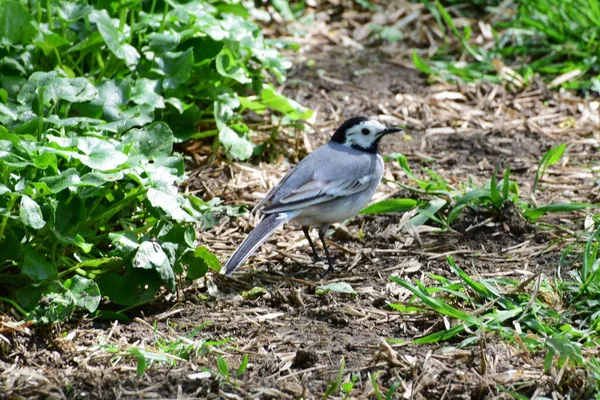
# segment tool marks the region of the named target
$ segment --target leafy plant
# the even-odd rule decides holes
[[[245,160],[258,150],[249,139],[252,130],[242,122],[243,110],[274,111],[282,123],[308,117],[311,112],[276,92],[271,82],[284,79],[287,62],[265,42],[257,25],[248,20],[249,10],[237,3],[131,1],[126,3],[94,1],[84,4],[65,1],[32,3],[22,0],[10,0],[0,3],[1,37],[0,48],[0,268],[3,285],[37,321],[46,322],[68,317],[77,307],[93,313],[103,296],[120,305],[131,307],[152,300],[162,285],[174,292],[177,275],[186,271],[189,280],[221,268],[216,258],[205,247],[198,247],[195,227],[207,229],[225,215],[236,216],[239,210],[222,207],[217,199],[207,202],[177,192],[184,177],[183,157],[171,154],[174,142],[190,138],[212,138],[215,150],[221,145],[228,156]]]

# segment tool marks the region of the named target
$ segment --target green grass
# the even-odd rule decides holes
[[[534,74],[539,74],[542,79],[553,86],[589,91],[600,92],[600,69],[598,59],[600,52],[600,2],[596,0],[528,0],[517,2],[499,2],[494,0],[445,2],[422,0],[428,11],[433,15],[446,39],[432,59],[421,59],[416,51],[412,53],[415,66],[425,74],[439,76],[447,80],[475,81],[484,80],[495,82],[507,81],[517,86],[530,85]],[[478,33],[468,27],[461,30],[453,23],[456,17],[466,17],[474,21],[490,22],[493,35],[492,46],[488,48],[476,44],[474,40]],[[457,66],[458,59],[466,61],[465,66]]]
[[[509,202],[514,204],[517,211],[530,223],[535,223],[541,217],[549,213],[568,212],[585,209],[592,206],[586,203],[554,203],[540,206],[529,200],[524,199],[520,196],[518,183],[510,180],[510,166],[507,166],[499,180],[497,167],[488,182],[482,186],[475,185],[472,181],[462,183],[456,188],[434,171],[426,167],[422,167],[422,171],[426,175],[427,179],[418,178],[407,163],[406,157],[400,154],[393,154],[387,157],[387,161],[395,159],[408,177],[407,181],[396,182],[398,187],[410,191],[421,199],[405,198],[388,199],[373,204],[360,212],[366,214],[376,214],[416,210],[417,214],[410,219],[406,225],[410,227],[416,227],[431,221],[437,224],[444,230],[453,231],[452,225],[466,208],[478,214],[487,216],[493,219],[502,218],[502,212]],[[537,190],[538,184],[548,167],[559,161],[565,151],[565,145],[561,144],[548,150],[540,160],[536,174],[533,180],[533,194]]]
[[[594,350],[600,345],[600,337],[598,333],[600,310],[600,274],[598,270],[600,260],[597,256],[599,228],[595,232],[587,234],[587,242],[566,249],[565,254],[573,259],[569,264],[570,270],[566,279],[553,278],[539,272],[523,282],[514,279],[496,278],[484,279],[477,275],[471,276],[456,264],[451,256],[447,256],[448,263],[456,278],[452,280],[433,274],[427,274],[437,284],[426,287],[418,280],[411,282],[393,276],[389,279],[411,292],[413,296],[409,304],[390,304],[395,310],[410,313],[424,311],[436,313],[452,321],[448,328],[411,340],[416,344],[439,343],[447,342],[453,346],[468,347],[477,343],[482,333],[492,333],[517,347],[523,347],[532,354],[544,356],[544,369],[546,373],[556,372],[566,364],[570,366],[557,389],[564,393],[574,390],[574,394],[582,394],[587,398],[600,389],[599,360]],[[580,379],[583,375],[584,386],[577,389],[570,388],[570,380]],[[577,262],[582,262],[582,268],[576,268]],[[583,252],[575,250],[583,246]],[[478,267],[473,263],[473,271]]]

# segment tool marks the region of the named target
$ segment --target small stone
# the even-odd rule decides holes
[[[318,360],[318,356],[316,352],[311,350],[298,350],[294,359],[293,363],[293,367],[305,369],[313,366]]]

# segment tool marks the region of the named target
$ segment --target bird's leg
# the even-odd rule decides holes
[[[309,231],[309,227],[307,226],[302,226],[302,229],[310,245],[313,252],[314,260],[315,264],[316,263],[321,260],[320,259],[318,252],[310,236]]]
[[[334,271],[334,262],[330,255],[325,239],[325,235],[329,227],[329,224],[325,224],[320,227],[319,232],[319,237],[322,243],[328,262],[329,267],[327,272],[331,272]]]

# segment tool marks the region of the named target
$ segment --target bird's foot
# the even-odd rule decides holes
[[[326,270],[321,273],[321,278],[325,278],[329,273],[331,273],[335,272],[335,264],[333,261],[329,260],[328,263],[329,265],[327,270]]]

